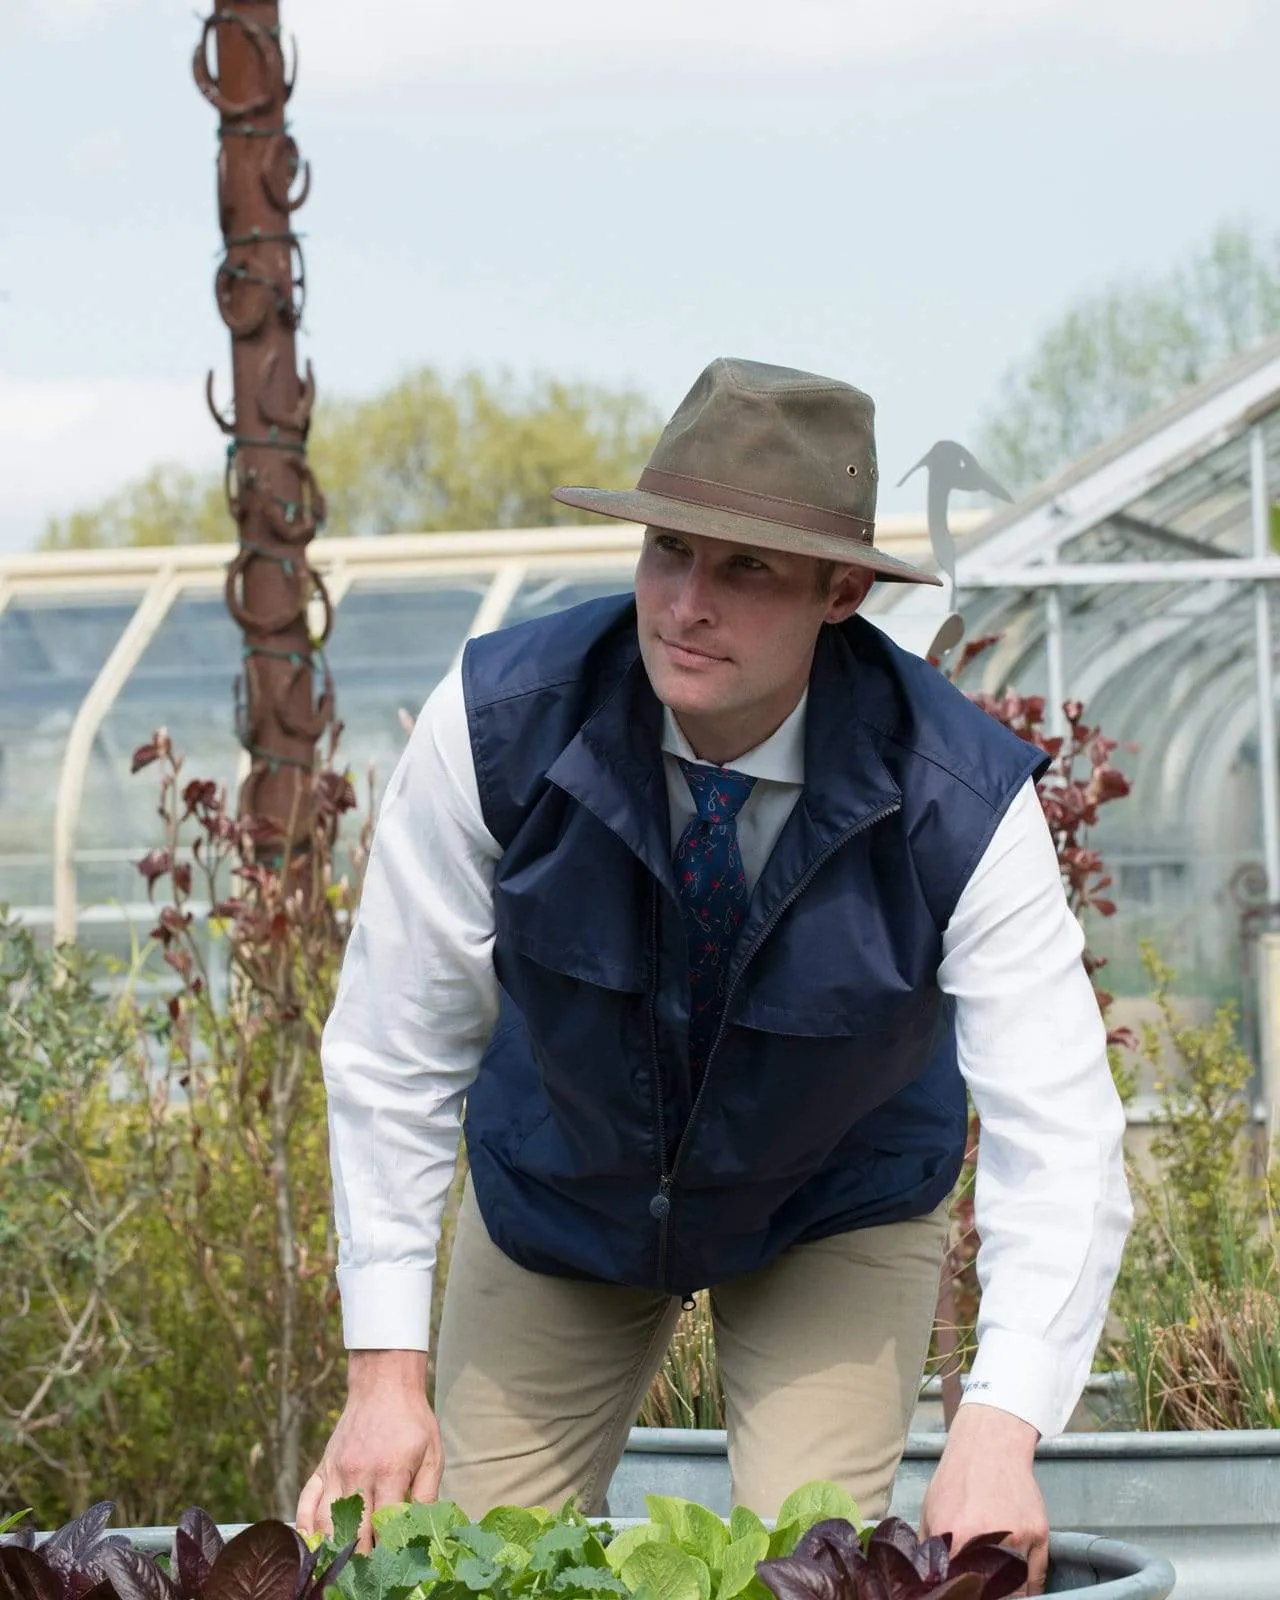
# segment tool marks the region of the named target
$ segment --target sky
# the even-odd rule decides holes
[[[876,398],[884,511],[922,510],[924,477],[895,483],[938,437],[971,438],[1006,373],[1075,297],[1176,266],[1223,222],[1280,232],[1280,142],[1273,127],[1280,9],[1272,0],[824,0],[283,0],[282,21],[298,36],[300,67],[291,123],[315,180],[302,212],[309,294],[301,353],[313,360],[322,392],[370,394],[419,363],[637,385],[669,412],[712,356],[735,355],[811,369],[855,382]],[[190,80],[199,16],[174,0],[0,0],[0,500],[0,552],[31,547],[47,518],[93,502],[162,460],[215,469],[221,444],[201,398],[210,366],[227,394],[227,335],[211,301],[218,242],[213,190],[216,115]]]

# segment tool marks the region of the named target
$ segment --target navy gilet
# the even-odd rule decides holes
[[[675,892],[661,739],[662,712],[639,657],[634,602],[630,595],[600,600],[470,641],[462,661],[465,702],[484,820],[502,848],[494,881],[495,967],[502,993],[500,1014],[469,1097],[465,1128],[475,1196],[493,1242],[527,1269],[683,1294],[766,1264],[791,1244],[928,1213],[946,1198],[960,1170],[966,1137],[966,1099],[956,1056],[952,1004],[937,987],[943,930],[1013,795],[1045,766],[1043,755],[975,707],[937,672],[859,618],[822,629],[812,671],[806,723],[805,786],[756,885],[737,943],[722,1031],[697,1092],[689,1070],[686,934]]]

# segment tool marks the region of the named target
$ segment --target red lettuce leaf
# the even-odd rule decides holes
[[[91,1506],[83,1513],[57,1530],[40,1547],[41,1556],[46,1563],[60,1573],[69,1574],[81,1566],[98,1543],[114,1509],[114,1503],[104,1500]]]
[[[6,1546],[0,1549],[0,1600],[64,1600],[64,1582],[58,1573],[34,1552],[18,1546]]]
[[[327,1567],[320,1573],[312,1576],[306,1587],[302,1600],[321,1600],[325,1589],[337,1582],[339,1576],[349,1563],[356,1551],[356,1541],[352,1541],[337,1552]]]
[[[311,1589],[315,1568],[321,1552],[319,1547],[309,1551],[299,1537],[302,1547],[299,1553],[301,1563],[294,1582],[293,1600],[305,1600]]]
[[[1027,1561],[1019,1552],[1003,1547],[1000,1543],[1008,1534],[992,1534],[968,1543],[950,1559],[950,1575],[974,1573],[982,1580],[981,1600],[1004,1600],[1027,1582]]]
[[[815,1560],[793,1556],[761,1561],[756,1564],[756,1575],[779,1600],[853,1600],[854,1591],[852,1585],[841,1579]]]
[[[111,1585],[120,1600],[178,1600],[177,1588],[152,1557],[127,1544],[109,1546],[100,1556],[95,1556],[94,1564]]]
[[[214,1563],[223,1548],[223,1540],[211,1518],[202,1510],[191,1508],[184,1512],[175,1530],[169,1573],[176,1578],[181,1600],[195,1600],[202,1595]]]
[[[253,1524],[227,1543],[214,1563],[204,1590],[204,1600],[293,1600],[300,1561],[296,1536],[291,1528],[283,1521],[270,1520]]]
[[[963,1573],[949,1578],[940,1585],[920,1590],[929,1595],[929,1600],[982,1600],[983,1592],[981,1577],[975,1573]]]
[[[851,1582],[866,1568],[860,1535],[856,1527],[845,1518],[833,1518],[817,1523],[802,1536],[793,1553],[793,1558],[812,1561],[844,1585]]]
[[[68,1600],[105,1600],[102,1591],[106,1590],[106,1600],[116,1593],[103,1567],[107,1553],[116,1548],[131,1549],[129,1542],[124,1534],[108,1534],[99,1538],[81,1558],[79,1564],[66,1574]]]

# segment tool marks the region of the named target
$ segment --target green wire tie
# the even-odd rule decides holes
[[[250,540],[242,539],[240,543],[242,548],[246,549],[263,558],[274,561],[282,566],[287,576],[292,577],[296,566],[295,558],[282,555]]]

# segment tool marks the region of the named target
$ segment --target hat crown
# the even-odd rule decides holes
[[[790,368],[734,358],[718,358],[704,369],[661,434],[648,463],[652,469],[874,523],[878,474],[874,435],[874,401],[849,383]]]

